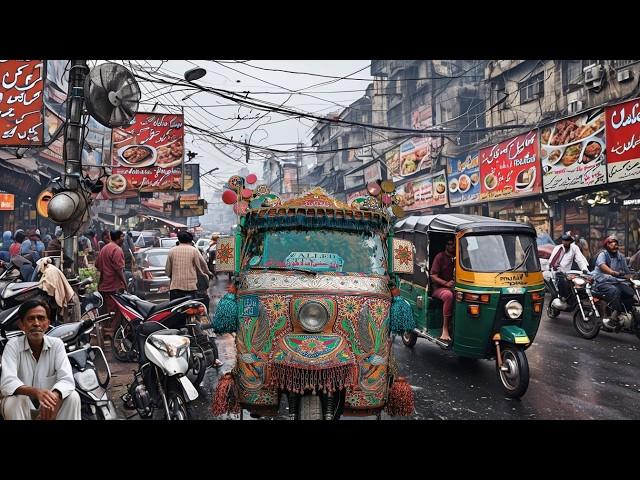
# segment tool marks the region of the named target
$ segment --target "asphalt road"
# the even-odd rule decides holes
[[[528,392],[518,401],[504,396],[495,371],[495,362],[479,360],[471,364],[427,341],[420,339],[412,349],[405,347],[399,336],[394,339],[394,350],[400,373],[407,378],[415,393],[415,413],[407,419],[454,419],[458,420],[503,419],[640,419],[640,376],[637,369],[640,364],[640,339],[630,334],[601,333],[593,340],[585,340],[577,336],[573,328],[570,314],[562,313],[557,319],[548,319],[545,315],[533,345],[527,351],[531,377]],[[209,369],[200,388],[200,398],[195,401],[193,411],[195,419],[214,419],[209,410],[215,385],[222,374],[232,369],[235,361],[234,337],[228,334],[217,337],[218,350],[225,365],[218,370]],[[113,375],[110,391],[121,417],[140,418],[131,411],[124,410],[119,396],[124,392],[135,364],[123,364],[109,357]],[[220,279],[211,285],[212,308],[226,291],[227,281],[221,274]],[[238,419],[236,415],[216,417],[222,419]],[[285,418],[286,407],[282,407],[280,418]],[[246,410],[242,418],[250,419]],[[383,419],[391,418],[384,414]]]

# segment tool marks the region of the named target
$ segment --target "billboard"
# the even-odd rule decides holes
[[[545,192],[557,191],[592,186],[606,183],[605,112],[601,107],[551,124],[540,130],[540,151],[543,174],[543,185]]]
[[[541,182],[538,159],[538,148],[537,129],[494,145],[479,150],[480,178],[480,200],[487,201],[520,197],[540,193],[541,189]]]
[[[456,206],[479,202],[481,188],[479,162],[479,152],[475,151],[461,157],[451,158],[447,160],[447,172],[449,203],[452,206]]]
[[[159,114],[138,112],[129,126],[112,129],[111,174],[107,179],[105,187],[110,198],[123,198],[137,196],[139,192],[181,191],[183,187],[184,121],[182,114]]]
[[[432,156],[441,143],[441,138],[421,137],[416,137],[401,144],[399,150],[399,161],[395,170],[389,173],[395,182],[403,178],[413,176],[420,172],[427,173],[430,171],[432,164]]]
[[[445,171],[443,170],[439,172],[415,179],[409,181],[396,189],[396,196],[399,202],[398,204],[406,211],[413,211],[447,204],[447,188],[446,184]]]
[[[636,99],[605,108],[606,129],[606,151],[603,147],[600,152],[606,155],[608,181],[611,183],[640,178],[640,100]],[[592,148],[599,149],[600,143],[596,145],[592,144]]]
[[[44,141],[44,60],[0,60],[0,146],[42,146]]]

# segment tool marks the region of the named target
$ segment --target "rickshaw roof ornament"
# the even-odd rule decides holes
[[[348,205],[335,198],[330,196],[325,190],[320,187],[315,187],[310,191],[298,197],[296,197],[282,203],[282,207],[322,207],[336,209],[345,209],[343,210],[352,209]]]

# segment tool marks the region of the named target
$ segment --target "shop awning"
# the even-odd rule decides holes
[[[166,219],[154,216],[146,215],[144,215],[144,217],[149,219],[156,220],[158,221],[177,228],[187,228],[187,225],[176,222]]]

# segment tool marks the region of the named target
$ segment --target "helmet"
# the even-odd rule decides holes
[[[603,247],[606,248],[607,244],[611,242],[614,242],[619,243],[617,238],[615,236],[611,235],[607,237],[606,237],[603,242]]]
[[[562,235],[561,238],[562,241],[566,241],[573,242],[574,240],[574,238],[570,235],[566,233]]]

